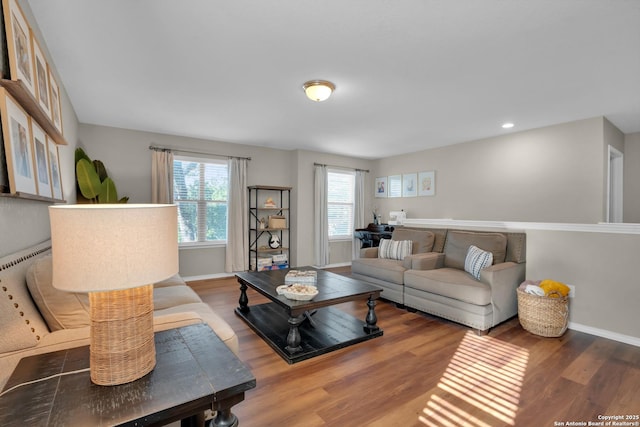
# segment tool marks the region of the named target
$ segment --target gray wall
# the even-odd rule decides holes
[[[606,197],[603,181],[606,151],[603,147],[604,118],[600,117],[526,131],[378,160],[374,165],[373,177],[434,170],[436,178],[435,196],[426,197],[374,199],[375,206],[387,217],[389,211],[404,209],[410,218],[440,218],[548,222],[594,223],[603,221],[603,202]]]
[[[148,147],[152,145],[229,156],[251,157],[248,170],[248,185],[260,185],[291,186],[290,160],[292,153],[288,151],[252,146],[145,132],[101,126],[82,124],[79,128],[79,143],[91,158],[102,160],[109,174],[115,182],[120,196],[130,196],[130,203],[151,203],[151,152]],[[225,246],[180,249],[180,273],[186,277],[194,277],[207,276],[224,272]]]
[[[624,192],[623,196],[624,204],[624,222],[635,223],[640,223],[640,133],[625,135],[624,154],[624,175],[623,179],[624,183]]]
[[[50,238],[50,231],[48,211],[49,202],[25,200],[5,197],[0,197],[0,256],[6,255]],[[39,41],[42,49],[59,83],[61,100],[64,136],[69,145],[59,147],[59,156],[64,196],[67,201],[75,201],[75,171],[73,154],[77,139],[78,120],[64,87],[63,81],[58,74],[52,61],[43,38],[37,26],[27,2],[23,1],[18,1],[23,10]]]

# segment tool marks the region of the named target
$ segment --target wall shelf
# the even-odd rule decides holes
[[[39,105],[37,101],[34,97],[20,80],[14,80],[0,79],[0,86],[5,88],[9,93],[22,107],[40,126],[49,137],[58,145],[68,145],[61,132],[56,127]]]

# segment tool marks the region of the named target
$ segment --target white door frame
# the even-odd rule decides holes
[[[623,220],[623,162],[624,154],[609,144],[608,149],[608,163],[607,186],[607,214],[606,221],[612,223],[621,223]]]

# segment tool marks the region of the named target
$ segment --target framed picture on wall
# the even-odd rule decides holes
[[[60,100],[59,87],[55,78],[49,67],[49,78],[50,92],[51,114],[52,121],[57,130],[63,135],[62,119],[61,106]]]
[[[9,96],[4,89],[0,93],[0,112],[2,124],[2,132],[6,157],[8,174],[11,193],[24,193],[37,195],[37,187],[34,166],[34,157],[33,152],[30,119],[26,113],[10,95]]]
[[[387,177],[378,177],[375,181],[375,197],[382,198],[386,198],[387,196]]]
[[[428,171],[426,172],[420,172],[418,175],[418,196],[435,196],[435,171]]]
[[[402,197],[402,175],[393,175],[388,177],[388,190],[387,188],[389,198]]]
[[[415,197],[417,194],[417,173],[411,173],[409,174],[404,174],[402,178],[402,197]]]
[[[52,193],[49,162],[48,157],[47,137],[45,133],[35,121],[31,119],[31,127],[33,139],[33,143],[35,163],[35,171],[38,195],[50,198],[53,197]]]
[[[34,60],[34,69],[35,83],[36,97],[38,104],[51,120],[50,96],[49,73],[47,62],[36,39],[31,31],[31,36],[33,48]]]
[[[48,157],[50,166],[51,178],[51,183],[53,198],[57,200],[64,200],[59,159],[58,150],[58,146],[54,143],[52,139],[47,136],[47,144],[49,156]]]
[[[20,80],[32,95],[36,97],[33,64],[32,49],[30,28],[20,7],[15,0],[3,0],[3,5],[5,28],[10,68],[11,80]]]

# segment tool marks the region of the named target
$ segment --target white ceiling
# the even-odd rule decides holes
[[[80,122],[283,149],[302,149],[368,158],[376,158],[603,115],[625,133],[640,132],[640,0],[187,0],[28,0]],[[330,100],[318,104],[305,98],[301,84],[310,79],[328,79],[337,85]],[[510,120],[517,126],[506,132],[499,125]]]

